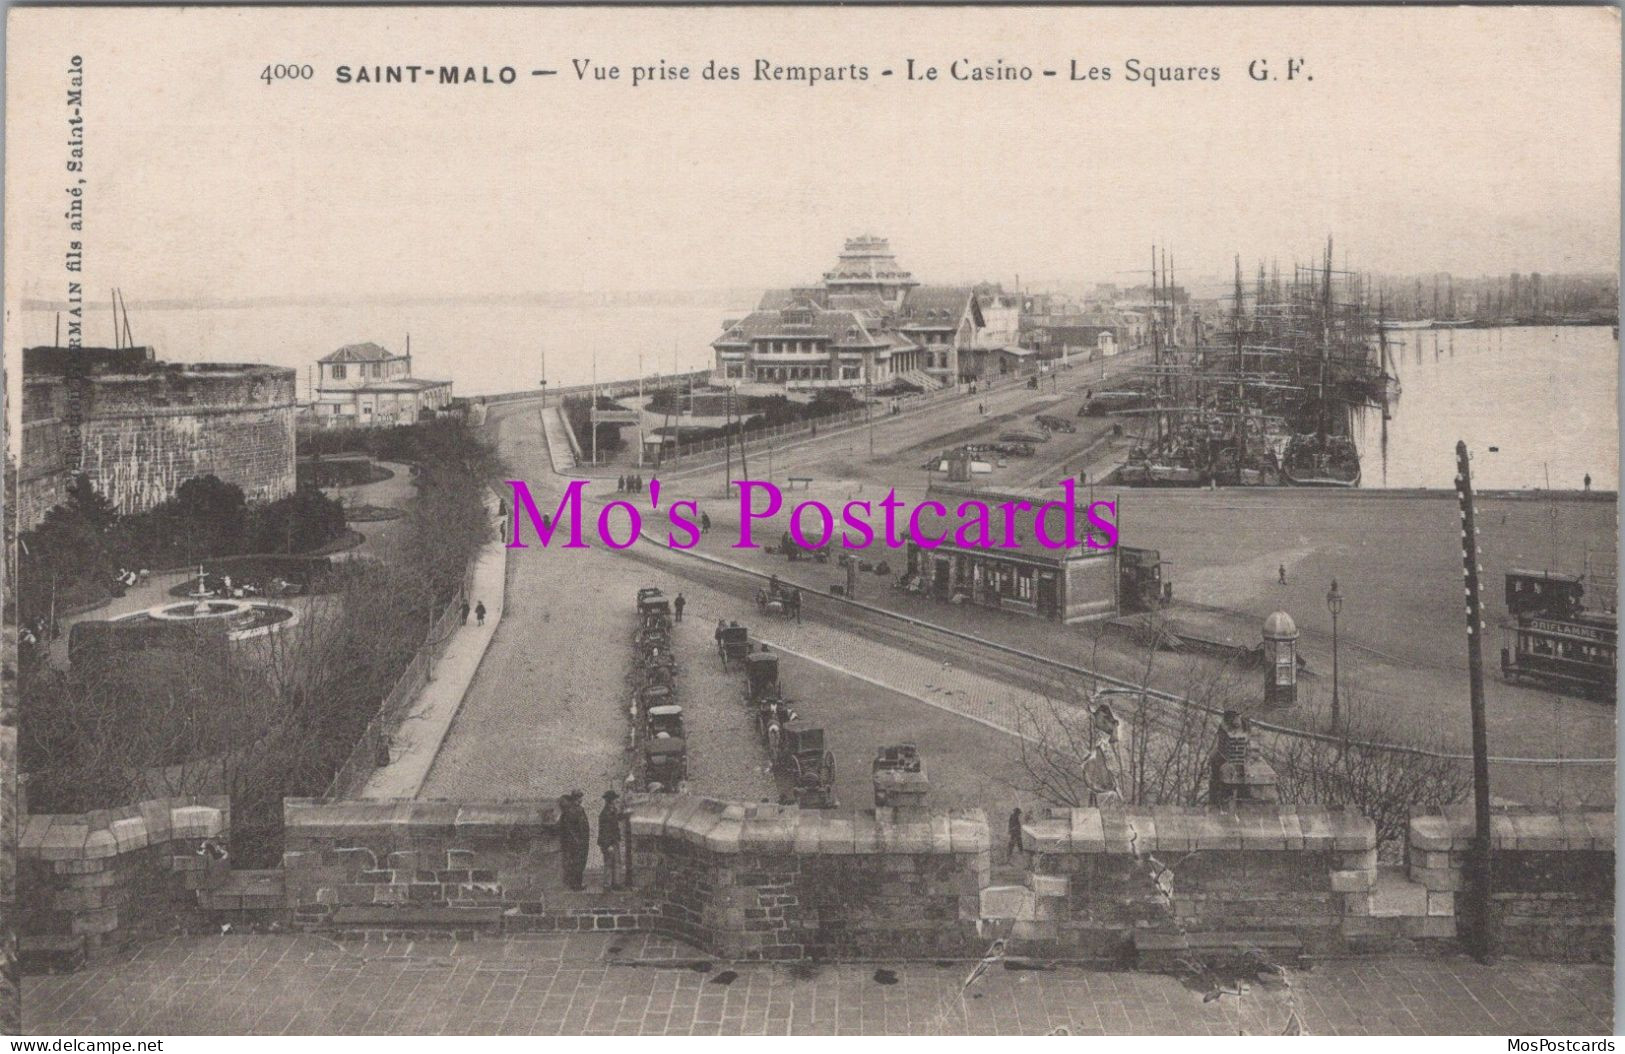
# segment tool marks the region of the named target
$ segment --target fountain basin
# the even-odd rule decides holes
[[[299,613],[292,608],[267,601],[212,599],[201,598],[196,601],[157,605],[148,609],[120,616],[110,621],[121,622],[143,620],[178,623],[203,624],[217,620],[226,624],[228,640],[239,641],[277,633],[299,623]]]

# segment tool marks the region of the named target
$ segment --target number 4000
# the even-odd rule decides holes
[[[313,67],[308,64],[301,65],[295,64],[266,65],[259,78],[268,84],[278,80],[309,80],[313,78]]]

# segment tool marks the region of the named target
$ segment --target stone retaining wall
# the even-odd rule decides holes
[[[136,938],[202,923],[208,910],[199,894],[226,876],[230,864],[204,850],[205,841],[225,842],[229,826],[229,803],[224,797],[186,797],[151,801],[128,807],[73,815],[36,814],[25,816],[19,830],[17,887],[21,912],[20,941],[24,955],[96,956]],[[279,897],[276,902],[257,906],[282,910]]]
[[[463,937],[514,932],[654,929],[653,910],[633,896],[569,892],[564,884],[556,802],[463,803],[427,800],[344,800],[287,799],[284,805],[284,869],[287,909],[295,926],[353,938],[436,934]]]
[[[1194,807],[1052,809],[1025,819],[1021,844],[1031,866],[1026,886],[989,889],[989,918],[1009,920],[1011,935],[1030,953],[1064,958],[1130,960],[1137,940],[1149,934],[1198,938],[1207,934],[1291,936],[1310,955],[1348,951],[1347,932],[1371,914],[1376,877],[1375,827],[1370,820],[1354,812],[1328,808],[1257,805],[1232,810]]]
[[[1279,956],[1455,949],[1457,899],[1473,831],[1470,812],[1417,818],[1409,830],[1408,876],[1387,875],[1419,900],[1400,911],[1380,902],[1373,823],[1350,809],[1303,807],[1053,809],[1028,816],[1022,828],[1023,884],[992,887],[989,827],[980,810],[877,809],[843,813],[653,793],[629,797],[632,892],[571,892],[563,889],[556,805],[550,802],[330,801],[290,798],[285,804],[285,857],[281,871],[234,872],[204,846],[227,839],[229,816],[225,799],[171,799],[77,816],[27,816],[18,847],[24,953],[97,954],[139,936],[233,919],[280,920],[339,936],[474,935],[556,930],[640,930],[669,934],[717,957],[746,960],[959,958],[981,956],[993,937],[1008,937],[1013,955],[1162,965],[1254,948]],[[1503,811],[1495,816],[1493,918],[1501,953],[1532,958],[1612,961],[1614,828],[1612,813],[1556,815]]]
[[[1492,815],[1491,906],[1492,941],[1500,954],[1542,959],[1613,962],[1614,952],[1615,815],[1611,812],[1544,813],[1531,810],[1502,810]],[[1407,867],[1411,879],[1426,887],[1429,913],[1454,920],[1461,892],[1467,888],[1466,872],[1476,824],[1470,809],[1451,809],[1443,815],[1413,818],[1408,835]]]
[[[241,487],[250,502],[268,502],[290,495],[295,489],[295,370],[254,364],[205,363],[175,364],[148,362],[124,368],[95,366],[90,355],[84,369],[58,373],[75,357],[63,355],[52,369],[29,370],[25,378],[20,528],[33,528],[62,496],[75,474],[83,471],[122,514],[143,511],[170,498],[180,483],[209,473]]]
[[[631,804],[632,875],[637,888],[658,904],[656,928],[722,957],[739,959],[864,958],[904,959],[980,955],[987,945],[978,934],[979,892],[990,876],[987,820],[980,810],[926,811],[883,809],[837,813],[766,804],[733,803],[689,796],[646,795]]]

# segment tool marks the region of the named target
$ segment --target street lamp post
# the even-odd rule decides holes
[[[1337,733],[1340,727],[1340,702],[1338,656],[1338,617],[1342,608],[1343,598],[1338,586],[1337,582],[1334,578],[1325,600],[1332,619],[1333,653],[1333,678],[1331,712],[1331,722],[1333,734]]]

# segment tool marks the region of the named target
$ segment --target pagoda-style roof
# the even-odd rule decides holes
[[[826,286],[857,284],[865,285],[876,284],[899,286],[913,286],[918,284],[910,272],[903,268],[892,253],[887,238],[860,237],[847,240],[834,268],[824,273],[823,278]]]

